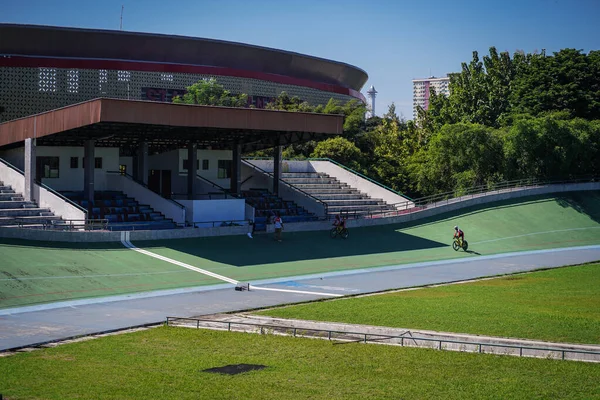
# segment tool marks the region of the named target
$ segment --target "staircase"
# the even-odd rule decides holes
[[[20,193],[15,193],[11,186],[5,186],[3,182],[0,182],[0,227],[15,227],[42,228],[53,221],[60,222],[61,218],[53,214],[49,208],[39,208],[35,202],[29,201],[25,201],[23,197]]]
[[[374,199],[354,188],[324,173],[316,172],[285,172],[281,174],[281,179],[327,204],[328,216],[330,218],[337,214],[341,214],[346,217],[359,217],[366,214],[377,213],[388,211],[395,211],[394,206],[388,204],[381,199]]]

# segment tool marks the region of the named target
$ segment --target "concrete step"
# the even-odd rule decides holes
[[[5,185],[1,184],[0,185],[0,191],[5,191],[5,190],[9,191],[13,191],[12,187],[10,186]]]
[[[363,199],[367,199],[369,196],[359,193],[328,193],[324,194],[320,193],[311,193],[313,196],[326,202],[330,200],[340,200]]]
[[[23,197],[21,194],[13,193],[0,193],[0,201],[22,201]]]
[[[364,196],[364,194],[360,193],[358,190],[350,188],[301,188],[302,190],[307,192],[314,196],[323,195],[359,195],[359,194]]]
[[[326,177],[330,177],[326,174],[315,172],[284,172],[280,175],[283,179],[290,178],[313,178]]]
[[[328,177],[323,177],[319,178],[282,178],[283,181],[289,183],[293,185],[300,184],[340,184],[340,182],[336,179]]]
[[[23,228],[36,229],[42,229],[46,226],[44,224],[30,223],[32,224],[27,223],[29,224],[23,224],[22,226]],[[7,225],[2,225],[1,221],[0,224],[0,226],[4,228],[17,228],[21,227],[17,224]]]
[[[21,200],[5,200],[1,198],[0,199],[0,209],[12,209],[23,208],[38,207],[35,203],[27,201]]]
[[[394,208],[388,205],[362,205],[340,206],[328,206],[328,213],[348,212],[361,211],[371,212],[375,211],[394,210]]]
[[[364,206],[379,205],[383,206],[388,205],[380,199],[372,199],[368,198],[366,199],[360,199],[338,200],[328,200],[324,201],[329,207],[336,206]]]
[[[345,184],[335,183],[307,184],[300,184],[290,183],[294,186],[303,190],[307,189],[308,190],[314,189],[317,190],[321,190],[325,189],[329,190],[333,190],[337,189],[338,190],[342,189],[343,190],[347,190],[352,189],[347,185]]]
[[[15,191],[13,189],[9,188],[5,189],[0,189],[0,194],[15,194]]]
[[[24,224],[22,225],[37,224],[42,224],[47,223],[53,220],[60,220],[60,217],[56,216],[50,216],[46,217],[36,216],[16,217],[12,217],[0,216],[0,226],[6,226]]]
[[[25,217],[30,216],[40,216],[41,213],[46,213],[51,211],[47,208],[17,208],[13,209],[0,209],[0,217],[17,217],[21,216]]]

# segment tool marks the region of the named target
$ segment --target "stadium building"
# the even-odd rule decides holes
[[[303,191],[291,181],[282,180],[282,173],[292,173],[281,164],[281,146],[311,140],[317,140],[342,133],[343,116],[261,110],[283,91],[311,104],[324,104],[332,98],[345,102],[355,99],[366,102],[360,91],[369,76],[362,70],[347,64],[290,52],[218,40],[131,32],[40,26],[0,24],[0,179],[4,193],[0,200],[13,202],[2,206],[27,209],[23,215],[0,213],[0,226],[58,224],[77,219],[108,221],[113,229],[159,229],[176,226],[208,226],[223,221],[265,220],[273,210],[264,210],[263,203],[273,204],[292,219],[325,216],[331,211],[323,201]],[[246,93],[249,97],[247,109],[170,104],[174,97],[184,94],[189,85],[212,77],[233,94]],[[244,152],[276,148],[274,159],[261,167],[241,157]]]

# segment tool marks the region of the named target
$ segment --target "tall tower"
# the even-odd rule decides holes
[[[377,92],[373,85],[372,85],[368,91],[367,92],[367,93],[371,100],[371,117],[374,117],[375,115],[375,100]]]

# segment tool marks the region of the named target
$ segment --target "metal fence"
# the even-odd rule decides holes
[[[552,347],[543,347],[511,344],[505,343],[490,343],[429,337],[416,336],[410,331],[406,331],[399,335],[390,335],[375,333],[332,330],[256,323],[212,320],[196,318],[174,317],[166,317],[166,326],[175,326],[194,327],[198,329],[206,329],[281,335],[297,337],[319,338],[342,343],[349,343],[353,342],[398,345],[404,347],[420,347],[441,350],[482,353],[491,354],[579,361],[600,362],[600,351],[596,351],[566,348]]]

